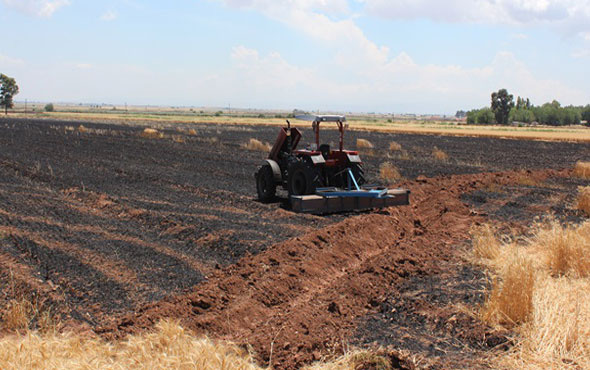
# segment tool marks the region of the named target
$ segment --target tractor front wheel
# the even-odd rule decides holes
[[[270,202],[275,198],[276,190],[276,186],[272,169],[269,164],[264,164],[258,171],[256,174],[256,180],[258,199],[262,202],[266,203]]]

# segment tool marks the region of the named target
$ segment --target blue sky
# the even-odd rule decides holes
[[[0,72],[16,78],[21,90],[16,100],[121,104],[260,108],[267,109],[300,109],[347,112],[448,113],[488,105],[490,92],[505,87],[513,94],[529,97],[536,105],[555,99],[565,104],[590,104],[590,0],[449,0],[445,1],[417,0],[182,0],[169,1],[109,0],[104,1],[70,0],[0,0],[0,31],[6,38],[0,44]]]

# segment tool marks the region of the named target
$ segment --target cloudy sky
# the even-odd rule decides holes
[[[491,91],[504,87],[516,95],[530,97],[535,105],[555,99],[565,104],[590,104],[590,0],[202,0],[157,1],[153,0],[0,0],[0,72],[16,78],[21,90],[17,100],[94,103],[137,104],[264,108],[406,113],[448,113],[487,105]]]

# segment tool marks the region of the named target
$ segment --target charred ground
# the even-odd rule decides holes
[[[454,350],[461,359],[466,342],[475,353],[503,342],[501,338],[485,342],[490,330],[452,307],[480,302],[485,279],[480,270],[465,266],[460,254],[467,248],[466,233],[470,225],[489,217],[517,225],[529,224],[534,216],[551,210],[573,221],[582,217],[570,208],[578,181],[568,179],[569,173],[545,170],[565,168],[590,157],[589,144],[393,134],[353,131],[347,133],[348,148],[355,148],[356,137],[371,141],[375,149],[361,149],[369,182],[378,183],[379,164],[393,161],[415,195],[412,206],[385,212],[320,217],[292,214],[279,204],[256,203],[253,174],[266,154],[241,148],[251,138],[272,142],[276,134],[276,127],[219,125],[171,125],[161,128],[164,138],[143,138],[141,126],[54,121],[1,119],[0,126],[0,255],[2,300],[11,299],[9,287],[20,286],[44,298],[47,305],[58,307],[63,316],[109,333],[145,327],[165,314],[184,318],[188,326],[221,336],[254,344],[263,361],[269,361],[269,343],[290,316],[292,333],[308,332],[307,336],[287,334],[275,351],[276,364],[292,367],[343,349],[325,337],[330,334],[356,338],[351,341],[364,346],[380,345],[422,353],[434,358]],[[218,322],[220,315],[243,314],[236,302],[264,308],[250,312],[252,323],[263,317],[266,321],[247,327],[236,326],[233,334]],[[375,245],[367,234],[372,229],[366,219],[389,226],[372,231],[391,234]],[[435,146],[450,155],[447,161],[434,160],[431,154]],[[168,298],[165,307],[180,303],[179,307],[162,310],[158,300],[176,294],[181,298]],[[275,295],[268,293],[270,281],[286,290]],[[343,269],[348,273],[334,282],[326,278]],[[368,291],[360,298],[351,293],[355,286]],[[402,146],[402,151],[389,151],[391,140]],[[506,174],[477,174],[510,170],[523,170]],[[334,141],[335,133],[327,131],[326,142]],[[311,141],[310,132],[304,131],[304,142]],[[301,309],[304,315],[293,315],[293,307]],[[459,326],[445,326],[452,317]],[[372,245],[366,252],[359,240]],[[293,349],[305,340],[310,346]],[[319,321],[318,333],[309,327]],[[323,258],[326,266],[311,262]],[[237,300],[246,293],[252,300]]]

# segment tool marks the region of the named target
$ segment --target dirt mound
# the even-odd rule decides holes
[[[218,337],[252,345],[263,362],[282,368],[293,368],[331,354],[341,354],[359,318],[376,311],[410,277],[436,275],[460,260],[460,245],[467,238],[470,225],[484,219],[460,201],[460,195],[494,183],[501,185],[517,181],[523,177],[522,171],[471,175],[459,175],[435,179],[422,178],[406,184],[412,191],[411,206],[392,208],[375,213],[358,215],[322,229],[273,246],[258,255],[246,257],[236,264],[217,271],[190,292],[148,306],[98,331],[107,337],[119,337],[151,326],[163,317],[180,318],[186,327]],[[482,326],[470,327],[462,332],[460,320],[452,330],[473,342],[484,343],[491,329]],[[544,171],[533,174],[539,177],[558,175],[557,171]]]

